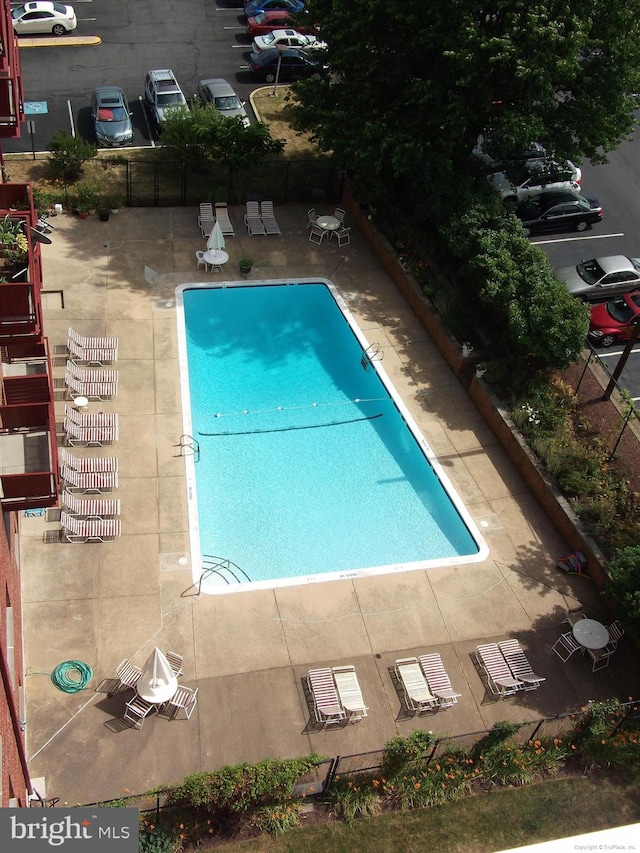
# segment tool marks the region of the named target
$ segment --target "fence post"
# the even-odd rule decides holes
[[[328,771],[326,775],[322,790],[322,795],[329,791],[335,779],[340,760],[340,756],[335,756],[332,760]]]
[[[538,721],[538,723],[535,729],[532,733],[529,738],[529,740],[534,740],[538,732],[542,725],[545,721],[544,719]],[[558,714],[554,719],[558,719]]]
[[[427,758],[426,763],[426,768],[428,768],[430,763],[432,760],[441,741],[439,738],[434,743],[432,747],[431,751]]]

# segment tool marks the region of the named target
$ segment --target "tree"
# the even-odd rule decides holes
[[[356,175],[358,184],[373,194],[413,199],[421,194],[441,204],[448,204],[447,191],[470,174],[469,154],[481,134],[497,156],[539,140],[559,156],[581,161],[584,156],[599,161],[634,129],[634,93],[640,91],[640,0],[450,0],[444,5],[436,0],[354,0],[340,5],[330,0],[310,0],[310,14],[318,21],[329,46],[330,77],[300,81],[295,88],[301,104],[293,108],[298,129],[312,132],[322,149],[334,151]]]
[[[97,147],[64,131],[57,131],[46,147],[51,153],[49,160],[49,167],[52,175],[65,181],[76,181],[82,173],[82,166],[86,160],[95,158],[97,154]]]

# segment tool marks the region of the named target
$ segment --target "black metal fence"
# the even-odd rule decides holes
[[[240,171],[224,166],[178,161],[146,160],[128,160],[124,166],[127,204],[134,207],[157,206],[194,206],[203,201],[225,201],[230,204],[243,204],[248,200],[271,200],[277,203],[313,203],[325,201],[336,202],[341,188],[336,183],[335,163],[329,157],[309,160],[267,160]]]

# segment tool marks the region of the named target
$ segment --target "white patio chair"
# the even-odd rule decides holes
[[[181,710],[184,711],[186,718],[189,719],[195,708],[197,703],[197,698],[198,688],[192,688],[181,685],[168,703],[169,708],[174,712],[172,719],[176,719]]]
[[[317,223],[317,217],[316,210],[312,208],[308,210],[307,214],[308,220],[306,228],[309,228]]]
[[[614,654],[615,650],[607,646],[602,649],[591,649],[587,648],[586,650],[592,660],[592,672],[596,672],[609,666],[611,656]]]
[[[341,705],[346,713],[349,722],[356,722],[361,720],[367,716],[368,709],[364,702],[362,694],[355,669],[353,665],[333,667],[332,671]]]
[[[399,659],[395,661],[394,671],[397,679],[402,688],[406,704],[409,709],[420,713],[437,707],[438,699],[431,692],[416,657]]]
[[[313,702],[314,715],[318,723],[325,725],[336,724],[347,717],[340,703],[333,674],[329,668],[309,670],[307,676],[307,683]]]
[[[345,210],[339,207],[336,207],[333,214],[334,218],[338,219],[342,225],[343,221],[344,223],[345,214],[346,214]]]
[[[134,728],[141,729],[145,719],[157,706],[145,700],[136,694],[126,705],[124,717],[125,720],[132,723]]]
[[[342,228],[335,231],[331,232],[332,235],[335,235],[338,241],[338,245],[339,247],[350,244],[350,233],[351,229],[350,228]]]
[[[318,226],[314,224],[310,227],[309,237],[309,241],[316,244],[320,245],[328,232]]]
[[[574,612],[568,611],[566,615],[561,624],[567,624],[572,628],[579,620],[587,618],[586,614],[582,611]]]
[[[546,679],[535,674],[517,638],[498,642],[498,647],[504,656],[513,676],[524,683],[524,690],[531,690],[536,689]]]
[[[116,675],[122,685],[135,689],[137,683],[142,674],[142,670],[138,667],[132,664],[128,659],[123,659],[116,669]]]
[[[167,651],[165,655],[170,665],[173,672],[176,677],[180,677],[183,673],[183,656],[176,653],[172,651]]]
[[[456,692],[452,687],[450,680],[439,653],[433,653],[419,656],[419,662],[431,691],[437,698],[441,707],[450,707],[456,703],[461,694]]]
[[[485,673],[489,690],[494,694],[502,698],[514,694],[520,690],[524,689],[524,683],[519,679],[513,676],[501,651],[496,643],[479,645],[476,650],[476,660]]]
[[[617,650],[617,644],[625,632],[619,622],[616,620],[609,625],[607,627],[610,639],[607,647],[614,651]]]
[[[208,265],[204,257],[204,251],[196,251],[197,268],[203,266],[206,272],[208,272]]]
[[[562,633],[551,648],[554,652],[563,662],[567,662],[574,653],[583,651],[583,649],[575,639],[572,633]]]

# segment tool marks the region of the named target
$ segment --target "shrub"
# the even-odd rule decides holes
[[[640,636],[640,545],[630,545],[617,552],[609,563],[608,567],[610,582],[604,589],[603,594],[615,604],[616,611],[623,625],[629,630]]]
[[[88,160],[97,157],[97,147],[81,139],[72,136],[65,131],[57,131],[46,147],[51,153],[49,160],[49,167],[52,175],[65,181],[75,181],[81,176],[83,164]]]
[[[148,825],[140,828],[138,849],[140,853],[176,853],[182,849],[182,844],[179,838],[166,828]]]
[[[397,737],[390,740],[386,743],[383,759],[383,775],[390,777],[402,774],[408,769],[421,762],[426,752],[435,742],[435,737],[431,731],[416,730],[406,737]]]
[[[380,795],[385,779],[380,780],[367,777],[363,777],[356,780],[337,779],[329,793],[329,798],[337,818],[350,822],[359,817],[373,816],[379,812],[381,804]]]
[[[592,703],[579,720],[573,733],[573,740],[577,751],[586,768],[597,768],[631,766],[637,766],[640,759],[640,737],[634,719],[628,718],[630,708],[622,706],[617,698],[602,702]],[[633,712],[636,716],[638,708],[634,707]]]
[[[280,834],[292,828],[299,826],[300,822],[300,805],[294,802],[289,801],[287,802],[270,804],[257,809],[253,817],[253,823],[256,828],[263,832],[271,834]]]

